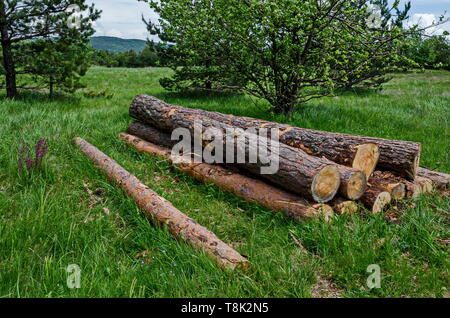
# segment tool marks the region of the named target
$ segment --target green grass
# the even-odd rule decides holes
[[[40,93],[27,93],[15,101],[0,101],[0,137],[0,297],[302,297],[338,295],[342,297],[416,297],[448,295],[449,277],[449,249],[438,240],[450,239],[448,199],[436,194],[420,198],[415,208],[409,208],[394,225],[381,216],[353,216],[334,218],[332,225],[316,221],[298,225],[282,216],[240,200],[210,185],[203,185],[172,169],[166,162],[141,154],[118,140],[117,134],[125,130],[129,121],[128,108],[133,96],[143,93],[151,94],[175,104],[292,123],[303,127],[423,142],[422,166],[450,172],[449,155],[450,72],[411,73],[398,75],[380,92],[350,93],[313,102],[296,112],[290,120],[271,115],[265,103],[242,95],[173,94],[165,92],[158,84],[158,78],[169,73],[167,69],[118,69],[92,68],[84,80],[88,91],[106,90],[113,98],[88,98],[80,91],[74,97],[60,96],[50,100]],[[99,148],[186,214],[197,220],[248,257],[254,265],[250,272],[224,272],[203,254],[173,239],[167,231],[151,225],[133,203],[117,186],[113,185],[73,146],[72,139],[77,136],[84,138]],[[19,138],[49,138],[50,152],[42,168],[27,174],[16,167]],[[381,289],[369,290],[366,286],[367,266],[378,263],[382,276]],[[80,289],[72,290],[66,286],[68,264],[77,264],[82,268]],[[92,190],[101,188],[100,202],[92,206],[85,184]],[[304,253],[293,243],[292,236],[297,237],[309,253]],[[145,250],[149,251],[148,258],[136,260],[135,255]]]

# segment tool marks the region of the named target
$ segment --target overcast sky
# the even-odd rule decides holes
[[[151,18],[154,20],[158,17],[152,12],[147,3],[136,1],[138,0],[87,0],[88,3],[95,3],[97,8],[103,11],[100,19],[94,24],[97,31],[96,35],[114,36],[123,38],[134,39],[146,39],[151,36],[147,32],[146,27],[141,18],[143,14],[147,19]],[[450,17],[450,0],[412,0],[412,10],[410,14],[411,18],[411,23],[419,23],[423,25],[428,25],[437,20],[438,16],[447,11],[447,17]],[[439,34],[444,30],[450,31],[450,22],[432,31]]]

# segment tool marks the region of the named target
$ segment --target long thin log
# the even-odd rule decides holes
[[[389,192],[374,188],[368,188],[360,200],[361,203],[374,214],[380,213],[385,210],[389,203],[390,204],[392,200],[391,196]]]
[[[275,174],[261,174],[261,163],[253,163],[249,160],[244,163],[238,163],[237,166],[261,177],[285,189],[302,195],[318,202],[327,202],[333,198],[340,187],[340,194],[349,199],[358,199],[364,191],[367,182],[365,176],[361,171],[342,166],[323,158],[314,157],[301,150],[278,142],[275,149],[266,149],[266,154],[271,152],[274,157],[278,158],[279,168]],[[189,130],[192,136],[196,137],[195,123],[202,122],[201,135],[204,136],[208,134],[208,128],[212,127],[221,131],[223,135],[221,140],[214,140],[222,143],[224,149],[231,148],[236,149],[238,153],[243,153],[247,159],[253,154],[257,154],[261,150],[255,148],[255,144],[267,144],[267,140],[256,134],[238,132],[235,126],[220,122],[203,115],[201,110],[194,112],[185,108],[172,106],[168,104],[155,102],[149,103],[146,96],[138,96],[134,100],[130,109],[130,115],[146,124],[149,124],[163,131],[171,132],[177,128],[184,128]],[[235,147],[244,136],[245,145],[239,148]]]
[[[123,133],[118,136],[139,151],[168,160],[173,165],[185,173],[202,183],[210,183],[214,184],[223,190],[232,193],[241,198],[249,202],[258,204],[274,211],[281,212],[299,222],[313,218],[324,217],[327,221],[333,216],[333,210],[330,206],[323,204],[312,204],[294,194],[279,189],[259,180],[248,177],[226,168],[220,166],[201,163],[195,163],[191,160],[183,159],[183,157],[174,157],[170,149],[145,141],[138,137]]]
[[[357,199],[362,195],[361,193],[365,188],[366,182],[364,174],[361,172],[355,171],[341,166],[341,185],[339,189],[340,194],[351,199]],[[159,130],[147,124],[143,124],[136,121],[130,124],[128,128],[128,132],[145,140],[157,144],[162,145],[165,147],[171,148],[178,142],[173,140],[172,140],[170,135]],[[318,188],[320,189],[329,186],[326,184]],[[322,175],[326,176],[325,171]],[[322,183],[318,182],[319,186]]]
[[[450,174],[443,173],[423,168],[419,168],[418,171],[418,176],[430,179],[438,189],[444,190],[448,188],[450,184]]]
[[[221,267],[233,270],[236,268],[247,269],[250,265],[249,261],[219,239],[216,235],[187,216],[174,207],[171,203],[158,195],[98,149],[81,138],[75,138],[74,142],[79,148],[100,170],[104,171],[110,180],[119,184],[128,195],[135,200],[140,209],[150,218],[161,225],[166,225],[171,233],[177,238],[181,238],[195,248],[205,251],[211,257],[218,262]]]
[[[365,188],[366,182],[365,176],[360,172],[341,166],[339,166],[341,175],[339,193],[343,196],[349,199],[354,200],[358,199],[362,194]],[[171,139],[170,135],[159,130],[149,125],[134,121],[128,126],[128,132],[145,140],[166,147],[171,148],[177,144],[177,141]]]
[[[244,129],[253,128],[257,130],[264,128],[269,129],[273,128],[278,129],[280,142],[303,150],[312,155],[326,158],[340,164],[353,167],[354,160],[357,155],[358,150],[364,152],[357,156],[364,158],[368,158],[367,163],[367,168],[357,167],[361,170],[367,173],[372,169],[370,165],[377,162],[378,151],[370,148],[359,148],[363,145],[374,144],[379,148],[379,154],[378,167],[384,170],[394,171],[400,176],[412,181],[415,179],[419,165],[421,150],[421,144],[416,142],[410,142],[337,133],[327,132],[302,128],[246,117],[239,117],[215,112],[211,112],[195,109],[188,109],[178,106],[169,105],[154,97],[142,95],[136,98],[134,104],[139,103],[142,105],[164,105],[171,108],[173,112],[183,111],[185,113],[197,114],[200,113],[210,118],[223,123]],[[137,115],[132,109],[131,115]],[[138,119],[142,118],[134,117]]]

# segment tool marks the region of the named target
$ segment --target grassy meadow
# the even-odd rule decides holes
[[[135,95],[145,93],[175,104],[284,122],[308,128],[422,142],[423,146],[422,166],[450,173],[450,72],[433,71],[399,74],[379,92],[349,92],[337,97],[312,101],[288,119],[270,114],[266,103],[244,95],[190,93],[178,94],[165,92],[159,85],[158,79],[170,71],[162,68],[130,69],[112,69],[92,67],[83,81],[87,88],[72,95],[59,95],[50,100],[44,93],[23,92],[21,99],[7,101],[0,95],[0,297],[429,297],[449,297],[450,275],[448,241],[450,237],[449,199],[435,194],[422,197],[404,213],[393,210],[387,213],[395,216],[386,220],[384,215],[359,215],[335,217],[331,224],[315,221],[299,224],[263,208],[245,202],[210,185],[203,185],[175,170],[165,161],[139,153],[116,137],[129,124],[128,108]],[[206,256],[182,242],[176,242],[166,230],[152,225],[118,187],[112,184],[72,144],[73,137],[82,137],[103,151],[186,214],[211,230],[220,238],[248,257],[254,265],[250,272],[224,272]],[[18,150],[21,137],[33,143],[39,138],[49,138],[49,152],[41,168],[30,172],[18,168]],[[68,289],[66,267],[76,263],[81,269],[81,289]],[[381,271],[381,288],[370,290],[366,284],[370,264],[379,264]],[[293,237],[298,238],[305,250],[296,247]]]

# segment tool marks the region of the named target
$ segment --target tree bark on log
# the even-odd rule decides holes
[[[120,134],[119,137],[139,151],[168,160],[173,165],[180,170],[200,182],[214,184],[223,190],[232,193],[248,202],[255,203],[274,211],[282,213],[298,222],[301,222],[313,218],[323,217],[328,221],[333,215],[333,210],[330,206],[323,204],[311,204],[294,194],[279,189],[265,183],[265,182],[248,177],[220,166],[201,163],[195,163],[190,160],[185,160],[181,157],[173,157],[170,149],[166,148],[167,142],[173,142],[170,140],[166,140],[161,145],[156,145],[152,143],[135,136],[127,134]],[[157,139],[169,135],[163,134],[153,134]]]
[[[405,184],[400,181],[399,178],[395,178],[390,172],[375,171],[369,180],[368,185],[388,192],[391,194],[392,200],[400,200],[405,198],[406,194],[406,189]]]
[[[343,196],[351,200],[356,200],[360,198],[366,187],[366,178],[362,172],[342,166],[338,166],[340,174],[340,182],[339,193]],[[177,144],[177,141],[172,140],[170,135],[159,130],[147,124],[143,124],[137,121],[134,121],[129,125],[128,130],[129,133],[156,144],[163,145],[166,147],[171,148]],[[329,164],[334,165],[330,160]],[[319,186],[323,182],[318,182]],[[325,183],[322,188],[327,186]],[[324,171],[324,175],[326,176],[326,171]],[[260,173],[254,172],[255,175]],[[333,169],[331,172],[334,173]],[[327,202],[323,200],[322,202]]]
[[[340,169],[340,180],[341,184],[339,188],[339,193],[346,198],[355,200],[361,196],[366,186],[366,181],[364,175],[360,172],[348,168],[343,166],[338,166]],[[128,133],[139,137],[147,141],[167,147],[172,148],[178,142],[173,140],[172,140],[170,135],[148,125],[135,121],[130,124],[128,128]],[[330,164],[334,164],[331,161]]]
[[[391,196],[389,192],[371,187],[367,189],[363,196],[361,197],[360,202],[363,203],[366,208],[370,210],[374,214],[380,213],[385,210],[386,206],[390,204],[392,200]]]
[[[347,166],[352,167],[359,148],[363,145],[374,144],[379,148],[379,152],[378,167],[384,170],[394,171],[399,175],[411,181],[415,179],[420,160],[421,148],[421,144],[419,143],[360,136],[347,134],[327,132],[302,128],[246,117],[240,117],[213,112],[194,109],[188,109],[178,106],[169,105],[154,97],[143,95],[139,95],[133,104],[140,103],[143,105],[164,105],[171,108],[175,112],[183,110],[186,113],[190,112],[194,114],[200,112],[211,119],[244,129],[253,128],[257,130],[263,128],[270,129],[274,128],[279,130],[279,141],[288,145],[301,149],[314,156],[323,157],[340,164]],[[366,149],[362,148],[359,156],[363,158],[369,158],[366,168],[357,167],[367,174],[372,169],[371,166],[376,161],[377,151],[373,152],[373,149]]]
[[[275,174],[261,174],[261,167],[265,166],[260,162],[252,163],[249,159],[244,163],[234,163],[233,165],[239,167],[263,178],[285,189],[304,196],[315,201],[325,203],[331,200],[336,194],[340,186],[342,177],[342,184],[341,193],[345,198],[356,199],[360,197],[366,187],[366,179],[364,174],[360,171],[336,164],[326,159],[311,156],[300,150],[278,142],[275,149],[266,146],[265,153],[270,153],[278,159],[279,169]],[[242,153],[247,158],[251,158],[251,154],[258,154],[261,150],[258,145],[267,145],[268,141],[264,138],[255,134],[240,132],[235,127],[215,120],[203,115],[201,110],[191,111],[181,107],[176,107],[160,102],[149,103],[146,96],[141,95],[135,98],[129,112],[132,117],[166,132],[171,132],[178,128],[186,128],[194,138],[199,134],[203,138],[210,133],[208,128],[214,128],[222,133],[221,137],[216,139],[225,149],[230,148],[235,149],[234,154]],[[196,124],[201,121],[200,134],[196,130]],[[239,145],[238,139],[245,141],[245,145]],[[199,141],[203,143],[205,139]],[[221,158],[225,163],[225,158]]]
[[[369,184],[379,188],[384,189],[389,192],[392,190],[392,185],[399,184],[403,184],[405,189],[405,199],[417,199],[422,193],[423,195],[422,187],[417,181],[411,182],[400,177],[391,172],[385,171],[375,171],[373,177],[369,180]],[[388,184],[383,186],[383,184],[379,185],[376,180],[374,181],[375,178],[388,180]],[[381,183],[385,182],[381,180]]]
[[[171,233],[177,238],[181,238],[195,248],[205,251],[211,257],[218,262],[221,267],[233,270],[236,268],[247,269],[250,265],[249,261],[233,249],[220,240],[216,235],[185,215],[177,209],[169,202],[158,195],[98,149],[81,138],[75,138],[75,143],[79,148],[100,170],[104,171],[110,180],[119,184],[128,195],[135,200],[140,209],[150,218],[161,225],[166,225]]]
[[[450,184],[450,174],[443,173],[423,168],[419,168],[418,171],[418,176],[427,178],[431,180],[434,183],[438,189],[444,190],[448,188]]]

